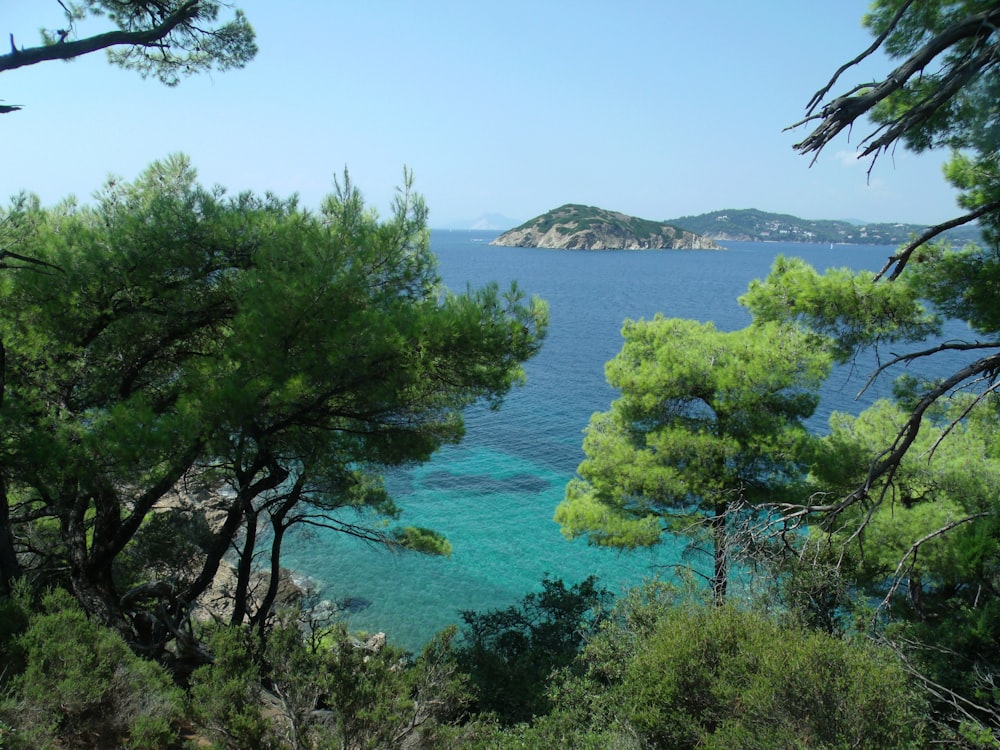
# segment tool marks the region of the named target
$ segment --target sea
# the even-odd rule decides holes
[[[444,284],[455,292],[496,282],[503,288],[515,281],[527,295],[538,295],[550,304],[550,327],[541,352],[526,364],[527,384],[512,390],[499,411],[477,406],[466,412],[466,436],[459,445],[443,447],[427,464],[389,474],[386,482],[402,511],[399,524],[429,527],[447,536],[454,550],[447,559],[392,551],[341,534],[312,529],[295,531],[285,543],[285,564],[323,600],[338,603],[351,631],[386,633],[390,642],[415,653],[437,632],[451,624],[461,624],[463,611],[481,612],[506,607],[539,590],[544,577],[559,578],[570,586],[592,575],[615,595],[654,577],[670,578],[682,564],[708,569],[709,561],[685,551],[684,542],[667,542],[649,550],[622,552],[589,546],[585,540],[568,541],[552,517],[582,457],[583,430],[594,412],[607,410],[617,394],[604,380],[604,365],[620,350],[622,321],[662,315],[713,322],[722,331],[747,326],[751,316],[736,302],[751,280],[766,276],[777,254],[801,257],[820,270],[832,267],[878,270],[895,248],[878,246],[724,242],[724,251],[571,251],[490,246],[498,232],[435,230],[430,237]],[[808,426],[823,433],[832,410],[857,413],[878,398],[891,395],[891,376],[879,379],[860,395],[875,362],[874,355],[867,355],[837,369],[822,389],[820,405]],[[944,333],[949,338],[969,338],[965,325],[954,321]],[[922,366],[921,374],[936,374],[926,368],[953,368],[955,359]]]

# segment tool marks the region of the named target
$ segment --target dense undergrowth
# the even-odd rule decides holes
[[[777,613],[731,604],[719,607],[658,583],[630,592],[612,606],[609,594],[590,579],[572,586],[546,578],[540,591],[527,596],[519,605],[487,613],[465,613],[463,626],[440,633],[416,656],[379,641],[350,635],[341,622],[316,620],[297,608],[278,613],[266,630],[204,623],[197,631],[206,661],[187,673],[135,655],[117,632],[91,623],[69,595],[55,588],[36,599],[23,584],[3,606],[3,699],[0,708],[0,748],[393,748],[897,748],[925,746],[935,739],[958,740],[930,722],[930,703],[894,654],[857,632],[833,634],[805,626],[792,609]]]

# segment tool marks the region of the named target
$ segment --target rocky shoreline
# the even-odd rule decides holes
[[[490,244],[496,246],[506,246],[577,250],[676,250],[680,249],[717,250],[725,249],[708,238],[668,224],[642,219],[595,207],[567,204],[535,218],[501,235]]]
[[[282,567],[279,574],[278,592],[274,604],[275,611],[306,607],[312,611],[311,620],[328,623],[349,612],[366,606],[370,603],[360,598],[339,601],[324,599],[314,600],[314,591],[307,578],[290,569]],[[157,505],[153,512],[178,512],[191,517],[203,517],[209,531],[216,532],[222,527],[230,500],[219,488],[201,487],[197,489],[175,488],[166,494]],[[196,622],[230,622],[233,614],[233,596],[237,582],[237,568],[230,562],[223,559],[210,587],[192,606],[191,615]],[[380,650],[386,643],[386,633],[379,633],[351,638],[355,646],[373,652]],[[266,590],[270,583],[270,571],[259,570],[252,573],[251,592]],[[197,568],[198,560],[191,566]]]

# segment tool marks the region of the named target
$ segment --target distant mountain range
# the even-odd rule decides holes
[[[751,241],[783,241],[812,243],[898,245],[923,232],[929,226],[899,223],[866,223],[844,220],[808,220],[785,214],[771,213],[755,209],[727,209],[704,214],[673,219],[662,222],[714,240]],[[443,228],[505,231],[520,225],[520,221],[495,213],[487,213],[473,220],[454,223]],[[982,242],[978,225],[968,225],[947,231],[942,237],[959,246],[969,242]]]
[[[861,224],[840,220],[807,220],[789,215],[770,213],[754,209],[727,209],[699,215],[670,219],[668,223],[716,240],[747,241],[771,241],[887,245],[898,245],[925,231],[929,226],[898,223],[875,223]],[[968,225],[945,232],[942,236],[958,246],[969,242],[983,242],[977,225]]]
[[[475,219],[451,223],[441,228],[445,229],[468,230],[488,230],[505,231],[519,224],[519,221],[497,213],[485,213]]]

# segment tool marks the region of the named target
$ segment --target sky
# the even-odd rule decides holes
[[[871,44],[861,21],[867,0],[717,0],[707,3],[673,0],[365,0],[236,0],[254,26],[260,51],[246,69],[193,76],[173,88],[112,67],[99,52],[69,63],[47,62],[0,75],[0,99],[25,109],[0,117],[0,201],[25,189],[51,204],[71,194],[87,201],[110,174],[132,180],[152,161],[180,151],[190,156],[204,185],[299,196],[304,207],[316,208],[345,168],[370,205],[385,213],[407,167],[430,208],[430,227],[448,227],[492,212],[522,222],[565,203],[582,203],[659,221],[724,209],[754,208],[808,218],[932,224],[958,215],[954,192],[940,173],[946,153],[914,154],[901,149],[881,157],[868,175],[869,162],[854,158],[860,130],[831,144],[814,165],[792,149],[808,130],[783,130],[803,117],[807,102],[841,64]],[[58,27],[62,18],[57,0],[5,0],[0,6],[0,40],[34,47],[41,26]],[[885,74],[892,63],[881,56],[844,76],[838,91]]]

